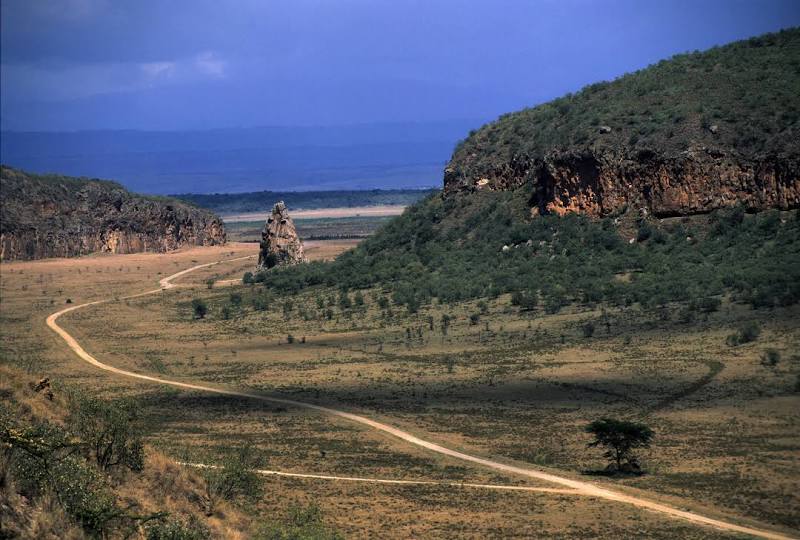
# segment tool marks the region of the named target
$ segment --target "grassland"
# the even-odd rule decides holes
[[[382,309],[384,290],[365,290],[361,306],[351,292],[352,306],[343,308],[339,291],[316,287],[294,296],[277,297],[259,285],[206,286],[206,282],[236,279],[250,263],[238,261],[188,274],[182,283],[195,286],[158,295],[100,305],[63,317],[62,324],[91,352],[116,367],[188,381],[199,381],[332,405],[378,418],[453,447],[518,463],[534,464],[636,493],[642,490],[661,500],[742,522],[753,520],[789,530],[800,528],[796,511],[800,489],[798,394],[800,336],[796,306],[763,311],[728,302],[691,324],[680,322],[678,304],[654,311],[634,305],[627,308],[573,306],[556,314],[518,311],[506,294],[480,305],[475,301],[443,306],[435,301],[413,314],[391,303]],[[130,395],[137,399],[151,424],[150,443],[174,458],[213,462],[245,440],[255,444],[270,469],[373,477],[520,484],[525,482],[420,450],[352,424],[303,411],[239,399],[172,390],[100,373],[73,356],[42,322],[68,299],[75,303],[150,289],[160,278],[196,264],[255,253],[253,244],[234,244],[225,248],[205,248],[159,256],[148,254],[2,264],[2,363],[26,370],[31,379],[47,374],[61,383],[90,388],[107,396]],[[617,504],[560,494],[510,493],[428,486],[388,486],[270,477],[264,498],[250,510],[268,517],[296,501],[315,500],[339,529],[354,537],[627,537],[632,536],[705,538],[725,535]],[[642,456],[648,475],[610,479],[594,475],[605,463],[596,450],[586,449],[585,423],[605,415],[644,420],[657,431],[656,445]],[[757,341],[731,348],[725,337],[746,322],[755,322],[762,330]],[[307,246],[311,257],[328,257],[348,245],[323,243]],[[193,298],[204,298],[211,310],[204,320],[193,319],[190,303]],[[781,354],[776,366],[765,366],[760,358],[770,348]],[[254,298],[267,299],[265,312],[254,309]],[[445,313],[453,318],[444,335],[440,321]],[[586,322],[594,322],[595,335],[586,338]]]
[[[298,218],[293,219],[299,236],[304,240],[357,239],[362,239],[371,235],[379,228],[390,220],[392,216],[353,216],[349,217],[321,218]],[[255,220],[257,221],[226,222],[226,231],[230,240],[237,242],[260,242],[265,220]]]

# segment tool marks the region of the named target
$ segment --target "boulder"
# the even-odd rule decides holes
[[[258,269],[267,269],[277,266],[284,266],[298,264],[306,261],[302,242],[297,234],[294,224],[283,201],[275,204],[270,215],[267,219],[262,234],[258,265]]]

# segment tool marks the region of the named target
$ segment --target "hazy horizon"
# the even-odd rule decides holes
[[[114,3],[106,0],[67,0],[53,4],[10,0],[2,2],[0,65],[0,122],[2,163],[40,173],[49,172],[114,179],[135,190],[151,193],[432,187],[441,185],[442,170],[456,144],[471,130],[506,113],[536,105],[599,81],[610,80],[683,52],[710,47],[800,24],[800,9],[795,1],[773,0],[756,3],[739,0],[680,1],[665,3],[632,1],[455,2],[451,0],[399,3],[351,1],[240,2],[234,10],[211,1]]]

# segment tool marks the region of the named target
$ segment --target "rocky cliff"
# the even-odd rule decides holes
[[[283,201],[274,204],[273,209],[265,224],[262,234],[258,264],[258,269],[267,269],[277,266],[284,266],[302,263],[306,261],[302,242],[297,234],[294,224]]]
[[[72,257],[96,252],[129,253],[148,251],[163,252],[186,246],[223,244],[226,240],[224,225],[213,213],[170,199],[148,197],[132,194],[115,182],[50,175],[42,176],[29,174],[3,166],[0,172],[0,194],[2,202],[0,209],[0,256],[3,260],[36,259],[52,257]]]
[[[533,214],[578,212],[600,217],[627,209],[646,210],[659,217],[701,213],[740,204],[754,211],[772,208],[787,209],[800,207],[800,72],[800,30],[793,29],[716,48],[706,52],[681,55],[612,82],[592,85],[579,92],[530,109],[509,114],[471,133],[457,148],[444,173],[444,197],[477,190],[524,190]]]
[[[496,170],[486,171],[477,179],[457,175],[451,166],[445,172],[445,195],[474,190],[511,190],[528,185],[530,190],[529,203],[533,214],[560,214],[576,212],[598,217],[623,212],[627,209],[644,209],[656,217],[665,217],[703,213],[739,204],[753,211],[775,208],[783,210],[800,207],[800,159],[772,156],[748,159],[699,146],[673,157],[650,151],[613,153],[593,150],[553,151],[543,158],[526,161],[517,159]]]

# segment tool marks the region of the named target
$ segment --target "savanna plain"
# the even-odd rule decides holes
[[[185,249],[169,254],[98,255],[71,259],[2,263],[2,391],[35,411],[52,406],[25,384],[48,376],[56,392],[85,388],[107,398],[131,398],[146,418],[148,453],[157,453],[165,470],[189,468],[175,463],[220,464],[233,449],[250,446],[263,470],[350,478],[345,480],[264,475],[262,495],[218,511],[240,521],[279,515],[298,504],[316,504],[329,524],[347,537],[405,538],[574,537],[733,538],[738,534],[701,526],[626,504],[591,497],[433,453],[367,427],[315,411],[245,398],[180,389],[103,372],[79,359],[44,322],[48,315],[72,304],[111,299],[61,316],[58,323],[100,362],[154,377],[312,403],[367,416],[459,451],[577,479],[739,524],[770,528],[788,535],[800,528],[800,428],[800,320],[797,306],[758,310],[722,298],[721,305],[701,312],[687,325],[679,306],[667,303],[657,309],[583,302],[550,314],[537,307],[523,311],[507,296],[449,303],[434,300],[413,311],[392,303],[389,291],[377,288],[354,292],[321,286],[281,295],[257,283],[241,283],[241,276],[255,266],[257,243],[233,243],[223,246]],[[602,417],[632,418],[650,425],[655,434],[651,448],[638,453],[644,475],[607,475],[601,451],[588,447],[587,423]],[[309,259],[329,259],[355,245],[358,240],[307,241]],[[175,288],[136,298],[124,297],[153,289],[162,278],[191,267],[220,260],[174,280]],[[757,328],[756,337],[733,347],[730,336],[747,328]],[[547,488],[540,491],[468,486],[464,483]],[[428,482],[404,484],[364,482],[353,478]]]

